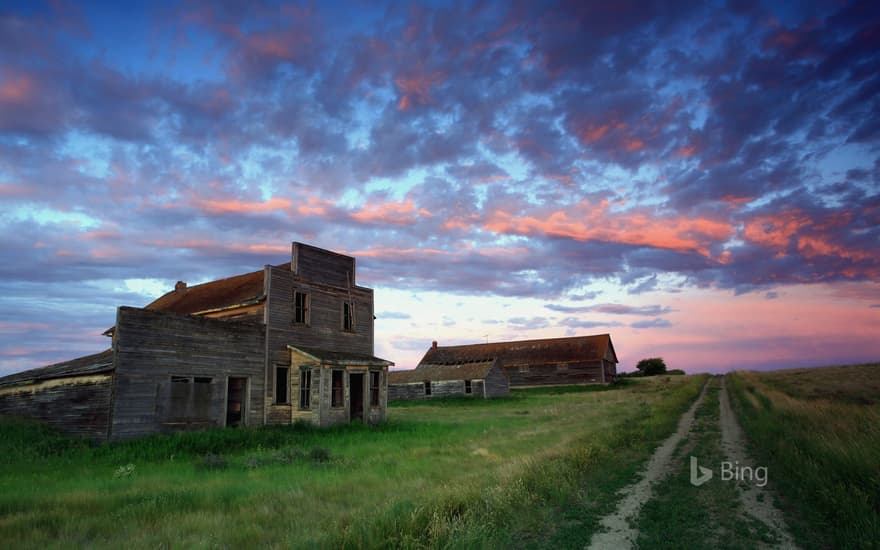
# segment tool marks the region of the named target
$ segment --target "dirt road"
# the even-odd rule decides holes
[[[652,500],[656,486],[674,473],[675,477],[664,482],[681,485],[677,503],[686,506],[699,507],[717,519],[724,515],[723,521],[709,522],[701,526],[702,530],[717,530],[713,535],[718,542],[731,535],[722,524],[729,526],[733,523],[759,522],[763,527],[738,533],[741,538],[731,542],[734,547],[741,546],[759,548],[797,548],[780,511],[774,504],[774,496],[766,484],[759,484],[753,479],[730,479],[731,467],[755,466],[747,453],[744,435],[733,412],[723,376],[709,380],[692,406],[682,416],[675,432],[658,447],[646,465],[638,481],[622,489],[616,510],[600,520],[600,531],[593,535],[588,548],[601,550],[610,549],[635,548],[639,540],[640,513],[646,503]],[[723,464],[706,464],[712,470],[716,485],[695,486],[685,472],[692,451],[695,447],[715,449],[713,458]],[[706,410],[700,428],[695,430],[694,420],[697,409]],[[712,399],[701,409],[709,388],[712,388]],[[735,483],[736,490],[723,486],[718,483]],[[722,475],[721,468],[726,460],[728,475]],[[667,502],[662,500],[654,506],[665,506]],[[670,524],[669,529],[675,529],[676,525]]]

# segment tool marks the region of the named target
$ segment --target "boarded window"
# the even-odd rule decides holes
[[[170,418],[177,420],[205,420],[211,418],[211,386],[212,378],[208,377],[176,376],[171,376]]]
[[[354,308],[352,302],[343,302],[342,315],[342,330],[349,332],[354,332]]]
[[[295,290],[294,295],[294,322],[298,324],[309,324],[309,294]]]
[[[332,373],[331,390],[332,388],[331,403],[331,407],[340,407],[344,406],[343,393],[343,376],[344,372],[340,370],[333,370]]]
[[[379,406],[380,373],[375,371],[370,371],[370,406]]]
[[[276,375],[275,380],[275,404],[289,404],[289,368],[278,366],[275,371]]]
[[[306,410],[310,409],[311,384],[312,378],[312,373],[310,369],[304,369],[300,371],[300,390],[299,409]]]
[[[431,395],[431,382],[429,381],[425,381],[424,384],[424,395],[429,396]]]
[[[471,380],[465,380],[464,383],[464,388],[465,394],[471,394],[472,392],[472,384]]]

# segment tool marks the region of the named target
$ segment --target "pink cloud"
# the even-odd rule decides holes
[[[196,202],[195,206],[213,214],[240,213],[260,213],[289,210],[293,204],[289,199],[277,198],[272,198],[265,201],[259,202],[251,202],[236,200],[201,200]]]
[[[503,211],[494,211],[484,225],[485,229],[498,233],[529,235],[544,235],[569,238],[581,241],[602,241],[698,253],[708,257],[710,244],[728,239],[735,231],[731,224],[706,218],[680,217],[657,217],[646,212],[634,211],[612,215],[608,210],[609,205],[606,200],[596,206],[583,201],[575,209],[555,211],[545,215],[525,216],[513,216]]]
[[[423,208],[416,208],[413,201],[409,200],[404,202],[387,202],[374,205],[370,204],[365,205],[361,210],[350,214],[351,218],[363,223],[373,224],[410,225],[416,222],[417,217],[431,217],[432,215],[429,211]]]

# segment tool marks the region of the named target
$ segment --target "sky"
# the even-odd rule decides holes
[[[43,2],[0,3],[0,376],[104,350],[117,305],[144,306],[183,280],[191,285],[287,262],[293,240],[356,256],[359,284],[375,288],[375,353],[405,369],[414,367],[434,339],[442,345],[610,333],[624,372],[642,358],[663,356],[670,368],[707,372],[867,362],[880,356],[880,2],[651,2],[312,2]]]

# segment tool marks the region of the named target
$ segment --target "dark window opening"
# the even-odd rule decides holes
[[[298,324],[309,324],[309,295],[303,292],[295,291],[294,294],[294,322]]]
[[[427,397],[431,395],[431,382],[429,381],[425,381],[424,384],[424,393]]]
[[[332,370],[332,382],[331,387],[332,391],[331,398],[331,407],[340,407],[344,406],[343,393],[343,376],[344,372],[340,370]]]
[[[471,380],[465,380],[464,382],[464,386],[465,394],[471,394],[472,392],[472,385]]]
[[[171,378],[171,382],[174,383],[189,383],[190,381],[190,377],[172,376]]]
[[[305,410],[310,409],[311,381],[312,379],[312,373],[310,369],[300,370],[300,397],[299,408]]]
[[[370,406],[379,406],[380,373],[375,371],[370,371]]]
[[[351,333],[354,329],[354,313],[353,304],[349,302],[343,302],[343,330]]]
[[[194,383],[199,384],[208,384],[212,383],[213,379],[209,377],[195,377],[194,379]]]
[[[275,404],[289,404],[289,367],[276,367],[275,392]]]

